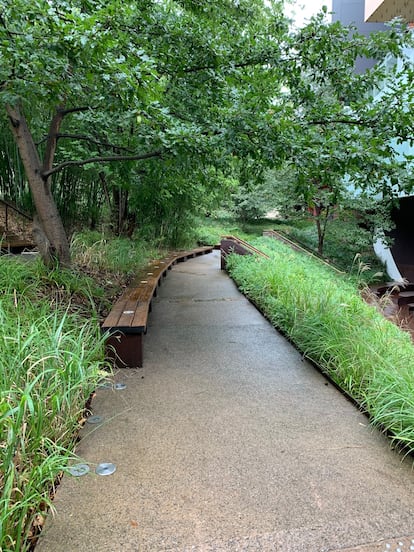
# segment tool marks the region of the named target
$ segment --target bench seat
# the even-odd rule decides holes
[[[212,252],[213,247],[201,247],[188,251],[173,252],[167,257],[149,263],[144,271],[140,272],[137,277],[116,302],[101,326],[102,331],[107,334],[106,345],[107,358],[114,362],[116,367],[143,367],[143,337],[147,330],[148,318],[151,311],[151,304],[163,279],[174,264],[202,255]]]

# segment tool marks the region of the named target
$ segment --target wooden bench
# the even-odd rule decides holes
[[[156,296],[158,287],[173,265],[204,254],[211,253],[214,247],[201,247],[188,251],[172,252],[168,257],[152,262],[137,277],[134,281],[125,291],[115,304],[101,326],[102,331],[107,334],[106,347],[107,358],[114,362],[116,367],[143,367],[143,337],[147,330],[148,317],[151,310],[152,299]]]

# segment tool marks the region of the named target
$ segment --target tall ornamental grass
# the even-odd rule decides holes
[[[85,404],[101,374],[103,354],[103,344],[96,318],[88,320],[75,309],[75,313],[69,311],[56,297],[61,298],[61,289],[66,289],[73,277],[63,275],[58,283],[56,274],[50,279],[44,268],[36,263],[27,264],[4,257],[0,257],[0,447],[0,548],[1,552],[29,550],[37,527],[42,525],[45,513],[50,504],[54,485],[72,453],[79,423]],[[57,292],[46,293],[46,285],[52,286]]]
[[[71,246],[71,252],[75,262],[80,266],[87,267],[92,271],[109,271],[117,273],[131,273],[135,274],[138,269],[145,266],[152,258],[158,258],[164,256],[166,251],[150,244],[142,240],[123,237],[105,236],[107,235],[94,231],[86,231],[75,234],[72,239]]]
[[[365,303],[361,298],[356,285],[350,278],[333,273],[330,269],[274,240],[262,238],[253,243],[271,256],[270,260],[255,257],[230,255],[228,265],[229,272],[243,292],[253,300],[275,326],[283,331],[307,357],[316,363],[348,394],[368,413],[373,423],[389,433],[395,441],[402,445],[406,452],[414,452],[414,347],[409,334],[385,319],[376,308]]]

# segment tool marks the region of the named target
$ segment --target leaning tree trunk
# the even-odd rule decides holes
[[[328,220],[330,212],[330,206],[323,207],[322,205],[315,206],[316,221],[315,219],[317,229],[318,239],[318,249],[317,251],[320,256],[323,256],[324,245]]]
[[[57,260],[64,265],[70,265],[70,247],[62,221],[52,194],[49,180],[43,178],[44,164],[42,165],[39,155],[25,117],[18,107],[7,106],[6,108],[12,132],[20,154],[33,199],[37,215],[34,226],[34,238],[45,263],[49,265],[52,260]],[[47,148],[46,157],[53,159],[55,145]],[[55,125],[57,130],[62,117],[57,116],[53,119],[51,127]]]

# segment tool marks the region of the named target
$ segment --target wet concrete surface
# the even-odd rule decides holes
[[[394,550],[403,542],[402,551],[411,549],[410,539],[414,532],[414,474],[411,462],[392,451],[386,438],[368,425],[367,419],[283,338],[237,290],[232,281],[221,271],[218,251],[175,266],[164,281],[154,303],[144,347],[144,368],[117,371],[114,381],[127,383],[125,390],[99,389],[92,404],[93,414],[103,416],[103,422],[95,426],[86,423],[77,452],[82,461],[90,465],[91,473],[82,477],[65,476],[55,498],[56,514],[48,519],[37,549],[41,552],[168,551],[250,551],[317,552],[341,550],[371,552]],[[93,472],[99,462],[113,462],[117,469],[113,475],[99,476]]]

